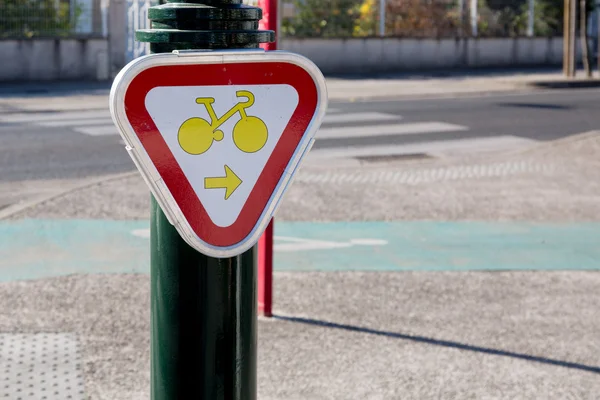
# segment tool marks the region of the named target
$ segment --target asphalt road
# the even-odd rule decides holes
[[[448,149],[476,152],[501,147],[518,147],[541,141],[546,141],[600,128],[600,105],[597,100],[600,90],[596,89],[570,90],[451,98],[343,103],[333,101],[311,154],[322,158],[379,156],[388,154],[441,153]],[[135,169],[112,122],[104,101],[89,104],[73,96],[73,104],[60,110],[51,102],[32,108],[8,105],[0,107],[0,183],[28,180],[81,178],[128,171]],[[107,91],[95,90],[96,96],[107,96]]]
[[[510,135],[541,141],[546,141],[600,128],[600,103],[598,97],[600,89],[545,92],[533,92],[518,94],[497,94],[486,96],[460,97],[455,98],[372,102],[364,103],[344,103],[332,104],[331,107],[342,109],[349,114],[373,111],[383,113],[402,115],[402,123],[437,121],[465,126],[469,130],[453,132],[436,132],[383,137],[376,135],[360,138],[351,138],[340,140],[322,140],[315,143],[314,149],[322,148],[378,144],[403,144],[463,138],[487,137]]]

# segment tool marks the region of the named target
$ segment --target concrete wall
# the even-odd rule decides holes
[[[397,38],[333,39],[282,39],[279,45],[281,49],[301,54],[315,62],[324,73],[347,73],[382,72],[423,69],[531,66],[554,65],[562,65],[562,38],[500,38],[458,39],[419,39]]]
[[[304,55],[317,64],[325,74],[382,72],[414,70],[489,67],[546,66],[562,64],[562,38],[501,38],[479,39],[420,39],[398,38],[368,38],[364,39],[282,39],[279,48]],[[0,52],[3,56],[3,61],[0,65],[0,82],[7,81],[76,80],[110,80],[125,64],[125,39],[122,31],[119,36],[112,31],[111,41],[105,38],[0,40]],[[578,59],[580,59],[580,48],[577,44]]]
[[[104,38],[92,38],[70,39],[33,39],[11,40],[0,40],[0,53],[3,59],[0,65],[0,81],[33,81],[56,80],[102,80],[109,79],[109,62],[108,41]]]

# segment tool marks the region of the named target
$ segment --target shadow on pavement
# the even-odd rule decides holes
[[[564,78],[560,80],[539,81],[532,83],[532,87],[533,86],[545,89],[576,89],[596,88],[600,87],[600,79],[595,78],[587,79]]]
[[[287,316],[273,315],[274,319],[323,327],[339,329],[400,339],[463,350],[508,357],[546,364],[586,371],[600,374],[600,367],[581,364],[541,357],[490,348],[475,346],[452,341],[434,339],[426,337],[372,329],[368,328],[325,321],[307,318]]]
[[[326,74],[326,77],[333,78],[351,80],[357,80],[368,79],[372,80],[389,79],[411,80],[438,79],[449,78],[458,80],[476,77],[511,77],[517,75],[527,76],[528,75],[533,76],[539,74],[559,74],[563,71],[560,68],[543,66],[526,68],[515,66],[516,67],[493,68],[494,67],[484,68],[431,69],[423,70],[407,70],[387,72],[344,73],[332,74]]]
[[[538,109],[559,110],[570,110],[573,108],[566,105],[554,104],[532,103],[505,102],[500,102],[495,104],[502,107],[519,108],[529,108]]]

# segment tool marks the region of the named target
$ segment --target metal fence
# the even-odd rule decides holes
[[[0,38],[62,37],[69,36],[107,36],[108,0],[0,0]]]
[[[495,37],[528,36],[554,36],[562,34],[564,0],[282,0],[282,27],[284,36],[299,37],[358,37],[381,36],[414,37]]]

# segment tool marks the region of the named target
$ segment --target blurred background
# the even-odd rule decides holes
[[[279,4],[278,47],[306,55],[327,73],[342,73],[396,71],[404,69],[559,65],[563,60],[563,33],[576,37],[579,44],[585,35],[588,50],[576,44],[574,56],[580,64],[586,52],[589,63],[596,64],[598,41],[596,4],[594,0],[571,1],[567,7],[563,0],[282,0]],[[0,81],[75,78],[108,80],[129,61],[148,51],[147,45],[134,41],[135,29],[147,27],[147,10],[159,0],[0,0],[0,50],[8,56],[9,62],[0,67]],[[37,50],[35,56],[19,40],[27,39],[27,46],[40,46],[50,39],[55,40],[53,48]],[[461,49],[453,40],[461,40],[473,49]],[[53,59],[70,68],[53,69]],[[418,39],[423,50],[416,49],[410,39]],[[258,5],[257,0],[244,0],[245,4]],[[565,32],[565,21],[572,24]],[[388,46],[384,52],[381,48],[382,43]],[[77,39],[78,47],[69,41]],[[10,59],[21,59],[20,65]]]
[[[281,0],[282,35],[288,37],[363,37],[380,36],[425,37],[430,38],[479,36],[483,37],[556,36],[562,34],[564,1],[560,0],[335,0]],[[108,7],[123,2],[106,0],[1,0],[0,5],[0,32],[3,38],[12,38],[80,35],[107,36]],[[126,2],[130,8],[140,7],[140,13],[147,5],[158,4],[158,1],[130,1]],[[588,12],[594,9],[594,1],[586,1]],[[246,4],[257,5],[257,0],[245,0]]]
[[[562,32],[564,1],[560,0],[409,0],[346,0],[330,1],[308,0],[306,1],[284,1],[283,6],[283,34],[292,37],[363,37],[380,36],[434,38],[465,37],[476,37],[560,36]]]

